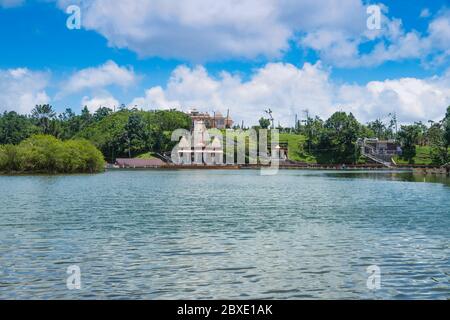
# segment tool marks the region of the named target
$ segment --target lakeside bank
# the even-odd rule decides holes
[[[390,167],[389,168],[384,166],[375,164],[371,165],[365,164],[346,165],[324,164],[280,164],[278,169],[283,170],[319,170],[342,171],[392,171],[413,172],[416,174],[421,174],[428,175],[432,174],[439,175],[450,175],[449,168],[427,165],[409,165]],[[258,170],[264,168],[270,168],[270,166],[256,165],[211,165],[184,165],[162,164],[164,165],[140,166],[121,166],[107,165],[105,170],[186,170]]]

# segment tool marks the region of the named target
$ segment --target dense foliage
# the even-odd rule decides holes
[[[314,144],[314,149],[320,162],[325,163],[355,163],[358,157],[356,145],[356,142],[361,133],[361,126],[351,113],[348,115],[344,112],[337,112],[325,121],[323,128],[319,133],[317,144]]]
[[[5,112],[0,115],[0,145],[4,145],[2,149],[2,157],[0,164],[6,163],[15,170],[30,169],[30,164],[21,163],[20,167],[14,167],[19,150],[11,145],[19,145],[35,134],[46,134],[62,140],[67,146],[72,144],[72,148],[82,147],[70,139],[84,139],[89,141],[100,150],[106,160],[113,163],[117,157],[136,157],[150,152],[154,155],[171,150],[175,144],[170,139],[172,131],[179,128],[190,129],[192,120],[185,113],[174,110],[164,110],[146,111],[121,107],[117,112],[103,107],[92,113],[85,107],[78,115],[69,109],[58,115],[50,105],[39,105],[34,108],[30,115],[21,115],[14,112]],[[450,106],[442,121],[425,123],[420,122],[398,128],[396,114],[390,114],[387,122],[380,119],[362,125],[351,113],[337,112],[324,121],[318,117],[310,117],[308,112],[305,120],[298,120],[293,128],[277,127],[290,143],[290,158],[293,159],[323,163],[356,163],[362,160],[356,144],[358,138],[378,138],[382,140],[395,139],[401,143],[403,153],[399,160],[403,163],[414,163],[419,155],[416,149],[420,148],[420,160],[426,152],[430,164],[441,165],[449,162],[450,132]],[[272,120],[262,117],[257,128],[269,128]],[[49,162],[43,168],[52,170],[60,164]],[[65,162],[71,171],[80,169],[70,169],[79,166]],[[48,148],[56,152],[58,148],[49,143]],[[37,161],[41,158],[32,158]]]
[[[132,110],[128,110],[124,109],[93,123],[76,134],[76,137],[81,137],[92,141],[102,152],[107,160],[111,162],[118,157],[133,157],[150,151],[158,153],[169,151],[173,148],[174,144],[171,140],[171,132],[180,128],[189,129],[191,125],[191,120],[187,115],[181,112],[173,110],[146,111]]]
[[[189,129],[191,125],[191,119],[185,114],[175,110],[144,111],[135,109],[130,110],[123,108],[116,112],[108,108],[99,108],[95,113],[91,113],[85,106],[80,115],[76,115],[71,109],[67,109],[58,116],[50,105],[39,105],[34,108],[29,116],[20,115],[15,112],[6,112],[0,115],[0,145],[11,144],[17,144],[34,134],[47,134],[63,140],[75,138],[83,138],[92,142],[96,147],[100,149],[104,156],[109,162],[113,162],[117,157],[133,157],[150,151],[157,152],[170,151],[174,145],[170,140],[172,130],[180,128]]]
[[[450,132],[450,106],[443,121],[436,122],[430,121],[428,126],[420,122],[409,125],[401,125],[399,131],[395,114],[391,114],[387,124],[378,119],[365,125],[359,123],[353,115],[342,112],[336,112],[328,119],[324,121],[317,117],[313,118],[308,116],[304,121],[298,123],[292,131],[305,137],[298,149],[299,157],[305,159],[312,157],[319,163],[357,163],[361,159],[356,143],[358,138],[377,138],[381,140],[395,139],[400,143],[402,150],[400,161],[413,164],[417,153],[417,146],[426,147],[420,150],[428,150],[428,155],[431,160],[431,164],[442,165],[449,162]]]
[[[103,171],[105,162],[101,153],[93,144],[86,140],[81,139],[62,141],[52,136],[39,134],[26,139],[17,145],[13,145],[9,144],[0,146],[0,172],[18,172],[49,173],[91,173]]]

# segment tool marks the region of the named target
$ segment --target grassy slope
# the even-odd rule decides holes
[[[138,156],[137,157],[137,158],[142,159],[156,159],[156,157],[154,157],[153,153],[149,152],[142,154]]]
[[[285,133],[280,133],[280,142],[288,142],[288,156],[290,160],[311,163],[317,163],[317,162],[314,156],[307,154],[303,149],[303,144],[306,138],[302,135],[293,134]]]
[[[416,146],[416,155],[414,158],[414,164],[425,165],[433,164],[430,155],[431,148],[428,146]],[[398,164],[408,164],[408,161],[405,160],[398,157],[393,158],[397,163]],[[450,148],[449,150],[449,155],[450,153]]]
[[[416,149],[416,155],[414,158],[414,164],[420,164],[427,165],[432,163],[432,161],[430,157],[430,147],[426,146],[417,146]],[[393,159],[395,160],[397,164],[408,164],[408,161],[397,156]]]
[[[303,149],[303,144],[306,138],[302,135],[300,135],[285,133],[280,133],[280,142],[287,142],[289,147],[289,159],[296,161],[311,163],[317,163],[317,162],[314,156],[310,155]],[[417,146],[417,153],[414,159],[414,164],[424,165],[428,165],[432,163],[430,155],[430,146]],[[398,164],[407,164],[408,162],[396,156],[394,159]],[[365,163],[365,159],[361,158],[357,163]]]

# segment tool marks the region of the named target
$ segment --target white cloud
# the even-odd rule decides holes
[[[171,108],[181,109],[182,107],[181,102],[174,100],[175,101],[170,101],[166,99],[164,91],[162,87],[158,86],[157,87],[153,87],[147,90],[144,97],[139,97],[134,99],[129,105],[131,108],[135,106],[139,108],[148,109],[173,109]]]
[[[330,72],[319,63],[314,65],[306,63],[301,69],[290,64],[278,63],[270,63],[251,74],[250,80],[245,81],[239,76],[224,72],[217,78],[211,77],[204,67],[198,66],[192,69],[185,66],[178,67],[174,70],[166,88],[156,87],[147,90],[145,97],[137,98],[130,104],[148,108],[165,108],[178,106],[186,110],[194,106],[204,110],[226,112],[228,107],[236,120],[245,120],[247,124],[255,124],[266,108],[270,107],[274,112],[275,119],[285,125],[292,125],[296,113],[300,115],[302,110],[308,108],[311,113],[326,118],[336,111],[340,110],[354,113],[360,121],[370,121],[396,111],[400,122],[425,121],[429,119],[436,120],[442,118],[446,108],[450,103],[450,75],[425,79],[405,78],[370,82],[364,85],[334,83],[330,78]]]
[[[431,13],[429,9],[427,8],[425,8],[421,10],[420,15],[421,18],[427,18],[431,16]]]
[[[388,11],[387,7],[383,6],[382,25],[381,30],[367,31],[357,34],[348,32],[339,28],[322,28],[306,34],[301,38],[300,43],[303,47],[312,49],[319,53],[322,60],[339,67],[368,67],[377,66],[389,61],[398,61],[410,59],[417,59],[426,65],[431,64],[437,65],[445,62],[450,52],[450,11],[444,11],[434,19],[430,23],[426,34],[422,34],[414,30],[406,32],[400,19],[390,18],[386,15]],[[360,46],[372,41],[373,49],[367,52],[361,52]]]
[[[395,110],[401,123],[442,119],[450,100],[450,68],[444,75],[420,79],[416,78],[389,79],[382,81],[372,81],[364,85],[336,82],[331,79],[330,74],[331,70],[320,63],[314,65],[307,63],[300,67],[285,63],[269,63],[251,73],[248,79],[240,75],[222,71],[218,77],[211,76],[203,66],[192,68],[183,65],[176,68],[165,86],[156,86],[148,89],[143,96],[133,99],[128,105],[146,109],[163,108],[176,108],[185,110],[195,107],[207,111],[219,111],[225,114],[229,108],[232,116],[235,120],[244,120],[248,124],[255,124],[259,118],[264,115],[263,111],[269,106],[274,112],[274,117],[284,125],[292,125],[296,114],[302,115],[302,110],[308,108],[311,113],[326,118],[336,111],[341,110],[354,113],[359,120],[364,122],[384,117]],[[16,69],[0,70],[0,111],[11,110],[27,114],[37,104],[49,103],[50,99],[46,91],[49,86],[50,73],[38,72],[23,68]],[[106,90],[99,89],[82,97],[81,106],[87,105],[92,112],[102,106],[112,108],[120,106],[119,101]]]
[[[429,38],[432,42],[435,47],[442,50],[450,50],[450,10],[443,12],[430,23],[428,30],[429,34]]]
[[[319,53],[322,60],[339,67],[349,67],[374,66],[379,65],[386,61],[390,61],[411,58],[419,58],[423,53],[421,49],[420,37],[414,32],[405,33],[403,29],[401,20],[397,19],[389,19],[386,15],[382,15],[382,25],[380,30],[365,30],[360,33],[356,33],[352,34],[343,30],[332,28],[324,28],[308,33],[299,40],[302,47],[312,49]],[[374,47],[370,52],[360,53],[360,46],[373,40]],[[383,7],[385,11],[388,9]]]
[[[0,7],[5,8],[11,8],[15,7],[20,6],[24,3],[24,0],[0,0]]]
[[[49,103],[50,99],[46,92],[49,80],[49,74],[42,72],[35,72],[25,68],[0,70],[0,111],[14,111],[22,113],[28,113],[37,104],[44,104]]]
[[[388,16],[388,7],[380,3],[383,14],[381,30],[368,30],[366,24],[368,17],[365,5],[366,1],[358,0],[337,1],[333,0],[193,0],[187,1],[141,0],[118,1],[114,0],[75,0],[82,8],[82,24],[84,28],[98,32],[106,38],[110,46],[129,49],[136,52],[142,57],[157,56],[165,58],[176,58],[200,62],[211,60],[236,58],[279,57],[289,48],[289,41],[296,41],[305,49],[311,49],[317,52],[323,62],[342,67],[366,67],[379,65],[385,62],[412,59],[424,60],[436,50],[443,50],[438,44],[438,39],[412,30],[408,31],[403,29],[401,20]],[[439,21],[434,20],[430,26],[430,32],[437,32],[449,22],[448,15],[442,14]],[[60,8],[65,9],[74,0],[57,0]],[[372,44],[374,49],[368,52],[361,49],[362,44]],[[421,15],[427,15],[426,9]],[[449,47],[447,42],[445,52]]]
[[[433,77],[428,79],[404,78],[393,80],[377,81],[373,81],[364,86],[344,85],[338,89],[337,99],[344,105],[347,110],[351,110],[362,119],[371,120],[385,116],[389,113],[395,111],[400,122],[407,123],[416,121],[439,120],[443,118],[447,106],[450,105],[450,77]]]
[[[181,58],[195,61],[236,58],[254,58],[262,55],[270,58],[280,56],[284,50],[288,48],[294,33],[314,30],[323,27],[335,28],[353,33],[364,31],[366,14],[361,0],[348,0],[341,2],[333,0],[312,1],[302,0],[195,0],[186,1],[142,0],[119,1],[113,0],[79,0],[82,10],[82,24],[85,29],[97,31],[107,39],[110,46],[132,49],[141,56],[160,56],[166,58]],[[63,9],[74,2],[71,0],[58,0],[59,6]]]
[[[94,112],[101,107],[106,107],[114,110],[114,109],[119,107],[119,102],[111,95],[107,92],[105,92],[97,96],[95,96],[91,98],[89,96],[85,96],[82,98],[81,105],[82,109],[85,105],[90,110],[88,111]]]
[[[114,61],[108,61],[99,67],[95,67],[83,69],[73,74],[68,80],[63,83],[61,92],[57,96],[58,99],[66,95],[76,93],[87,89],[90,90],[99,90],[111,85],[114,85],[122,87],[127,87],[133,84],[138,79],[132,68],[118,66]]]

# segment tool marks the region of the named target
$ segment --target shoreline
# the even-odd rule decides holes
[[[437,166],[425,165],[415,165],[386,167],[379,165],[348,165],[314,164],[291,164],[287,165],[280,165],[277,170],[295,170],[328,171],[354,172],[359,171],[388,172],[399,172],[412,173],[420,175],[450,176],[449,169]],[[206,170],[259,170],[265,168],[269,169],[271,166],[257,165],[217,165],[213,166],[201,165],[168,165],[140,167],[127,167],[107,166],[103,171],[95,172],[63,173],[45,172],[41,171],[37,172],[0,172],[0,176],[63,176],[68,175],[73,176],[78,175],[82,175],[86,176],[102,174],[108,171],[150,171],[154,170],[159,171]]]
[[[135,167],[109,167],[104,171],[127,171],[150,170],[259,170],[265,168],[269,169],[271,166],[250,165],[252,166],[244,165],[218,166],[195,166],[197,165],[183,166],[165,165],[163,166]],[[316,166],[279,166],[278,170],[317,170],[340,171],[356,171],[360,170],[369,171],[396,171],[413,172],[415,168],[405,167],[396,167],[390,168],[379,166],[381,167],[361,166],[345,166],[320,165]]]
[[[450,176],[450,171],[447,169],[439,166],[425,165],[406,165],[387,167],[380,165],[344,165],[322,164],[285,164],[278,167],[279,170],[308,170],[345,171],[349,172],[356,171],[395,172],[409,172],[420,175],[427,175]],[[105,171],[114,171],[119,170],[128,171],[151,170],[171,171],[182,170],[259,170],[263,168],[270,168],[270,166],[258,165],[218,165],[214,166],[200,165],[171,165],[168,165],[141,167],[116,167],[110,166],[105,169]]]

